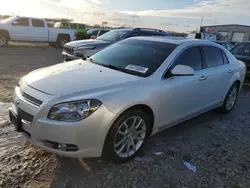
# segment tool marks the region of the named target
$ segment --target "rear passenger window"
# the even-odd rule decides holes
[[[223,65],[223,60],[221,52],[221,50],[217,48],[213,47],[212,47],[206,46],[208,47],[203,47],[204,57],[204,64],[205,68],[208,68],[216,66]]]
[[[202,60],[200,51],[199,47],[192,47],[187,49],[178,57],[178,58],[174,63],[172,67],[173,68],[177,65],[184,65],[192,67],[195,71],[198,70],[202,69]]]
[[[224,64],[228,64],[229,62],[227,57],[225,53],[221,50],[222,56],[223,56],[223,60]]]
[[[35,27],[44,27],[44,21],[42,20],[36,19],[32,19],[32,26]]]

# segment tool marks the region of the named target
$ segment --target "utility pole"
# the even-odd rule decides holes
[[[200,30],[203,23],[203,16],[202,15],[200,26]]]
[[[135,16],[135,12],[134,11],[133,18],[133,29],[134,27]]]

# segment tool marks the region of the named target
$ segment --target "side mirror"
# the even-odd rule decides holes
[[[92,35],[91,38],[92,39],[96,39],[98,37],[96,35]]]
[[[175,76],[193,76],[194,74],[194,69],[192,67],[184,65],[178,65],[176,66],[171,70],[171,74]]]

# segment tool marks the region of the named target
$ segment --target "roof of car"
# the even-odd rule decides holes
[[[173,37],[157,36],[151,36],[149,37],[145,36],[142,36],[138,37],[132,37],[138,39],[151,41],[160,42],[170,43],[178,45],[182,43],[196,43],[200,44],[205,43],[203,44],[207,43],[211,43],[211,41],[205,40],[191,39],[180,37]]]

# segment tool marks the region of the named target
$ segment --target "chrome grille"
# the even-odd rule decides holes
[[[41,100],[34,97],[24,92],[22,92],[22,95],[25,99],[26,100],[31,103],[37,106],[39,106],[44,102],[42,101]]]
[[[65,44],[63,48],[65,52],[69,53],[73,53],[74,49],[74,47],[72,46],[66,45]]]

